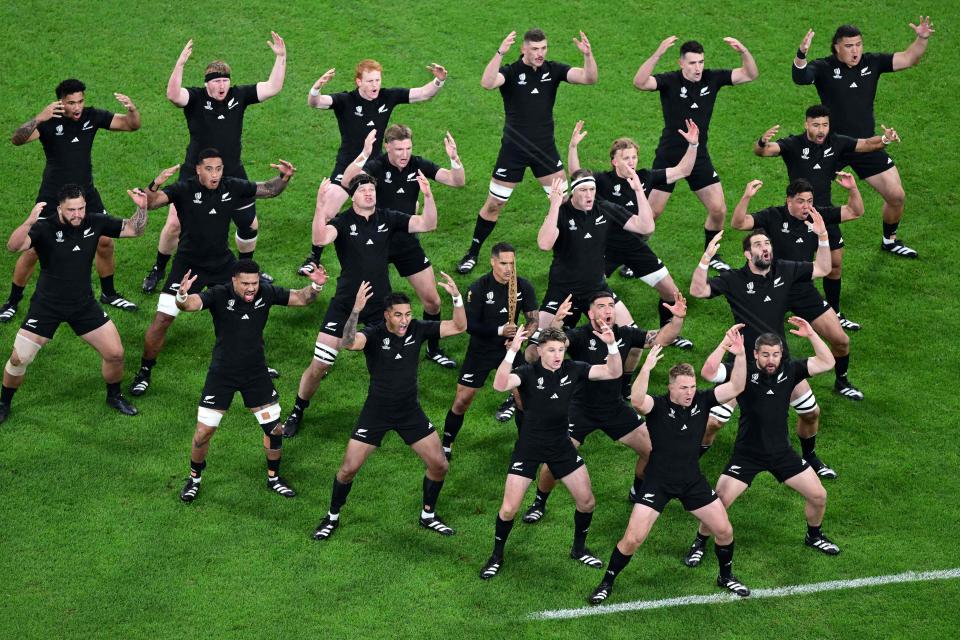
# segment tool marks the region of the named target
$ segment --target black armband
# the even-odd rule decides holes
[[[158,189],[155,180],[152,180],[148,186],[147,190],[151,192],[157,193]]]
[[[803,52],[799,47],[796,54],[797,59],[805,60],[806,58],[806,54],[807,53]]]
[[[768,143],[764,141],[762,137],[758,139],[757,143],[760,148],[764,148],[767,144]]]

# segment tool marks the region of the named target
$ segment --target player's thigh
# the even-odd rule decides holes
[[[655,509],[643,504],[634,504],[623,538],[633,545],[638,545],[644,542],[657,519],[659,518],[660,512]]]
[[[113,322],[109,320],[97,328],[78,336],[83,340],[92,346],[103,358],[115,357],[123,352],[121,338],[117,329]]]
[[[346,447],[341,465],[341,470],[354,474],[360,469],[366,460],[377,448],[377,446],[351,438],[348,442]]]
[[[733,529],[722,500],[717,499],[704,506],[689,512],[703,523],[710,531],[715,534]]]
[[[568,490],[577,503],[591,502],[593,498],[591,479],[585,465],[581,465],[571,472],[558,478]]]
[[[629,447],[639,454],[649,454],[652,449],[652,445],[648,429],[645,423],[642,423],[617,441]]]
[[[719,181],[715,183],[705,186],[695,191],[695,194],[704,206],[706,208],[711,211],[726,210],[726,207],[722,185]]]
[[[724,506],[728,507],[749,488],[749,484],[728,475],[722,474],[718,479],[715,491],[722,501]]]
[[[437,436],[435,431],[431,430],[431,432],[409,445],[412,449],[428,467],[435,468],[446,467],[447,464],[440,440]]]
[[[835,347],[839,345],[846,346],[849,344],[849,338],[841,326],[838,315],[828,306],[825,311],[815,318],[810,324],[818,334],[831,345]]]
[[[615,306],[615,323],[620,326],[631,326],[635,324],[633,316],[622,300],[617,299]]]
[[[505,482],[503,500],[501,510],[510,513],[515,513],[520,508],[525,494],[533,479],[512,473],[508,473]]]
[[[802,495],[806,500],[821,500],[825,499],[826,493],[821,481],[812,467],[808,466],[802,471],[783,481],[784,484]]]

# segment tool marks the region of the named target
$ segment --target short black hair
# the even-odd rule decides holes
[[[523,43],[532,42],[542,42],[547,40],[547,37],[543,30],[539,28],[532,28],[525,32],[523,39]]]
[[[796,178],[789,183],[786,190],[787,197],[793,197],[800,193],[807,192],[813,193],[814,189],[812,184],[806,178]]]
[[[690,40],[683,43],[680,48],[680,55],[681,59],[686,53],[691,53],[704,54],[704,49],[702,44],[694,40]]]
[[[571,183],[581,178],[586,177],[593,177],[594,175],[590,169],[582,167],[572,173],[570,177],[570,181]]]
[[[222,161],[222,153],[218,149],[210,147],[202,150],[198,153],[197,160],[197,164],[200,164],[203,160],[211,158],[220,158]]]
[[[399,304],[405,304],[409,305],[411,302],[409,297],[405,294],[401,292],[392,292],[383,297],[384,310],[388,310],[392,307]]]
[[[502,253],[508,252],[511,253],[516,253],[515,248],[510,244],[506,242],[501,242],[494,244],[491,250],[491,255],[494,257],[498,257]]]
[[[754,348],[755,351],[759,351],[762,346],[777,346],[783,349],[783,341],[781,337],[774,333],[769,332],[761,334],[755,341]]]
[[[372,184],[376,188],[377,180],[372,176],[362,172],[351,179],[347,187],[348,193],[352,196],[361,185],[366,184]]]
[[[600,290],[593,293],[588,296],[588,307],[592,306],[595,301],[601,298],[609,297],[615,300],[614,294],[608,290]]]
[[[70,94],[80,92],[85,92],[86,88],[85,84],[78,79],[72,78],[64,80],[58,84],[55,90],[56,97],[60,99]]]
[[[806,119],[813,119],[823,117],[830,117],[831,114],[829,108],[822,104],[818,104],[809,107],[806,111],[805,116]]]
[[[743,251],[748,251],[750,250],[752,238],[758,235],[762,235],[769,238],[769,235],[763,227],[755,227],[749,232],[747,236],[743,238],[742,245]]]
[[[839,26],[835,32],[831,44],[831,49],[835,55],[836,53],[835,45],[843,38],[862,36],[860,29],[854,25],[850,24],[845,24]]]
[[[58,203],[62,203],[68,199],[81,198],[86,198],[83,190],[78,184],[65,184],[59,191],[57,196],[58,200]]]
[[[260,267],[258,263],[251,259],[241,259],[234,263],[231,275],[236,276],[240,274],[260,274]]]

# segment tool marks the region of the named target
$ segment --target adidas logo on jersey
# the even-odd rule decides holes
[[[697,109],[699,108],[697,103],[692,103],[690,109]]]
[[[550,396],[550,399],[557,399],[560,397],[555,393]]]
[[[592,238],[592,235],[588,232],[587,232],[584,237],[584,239],[588,239]]]
[[[402,355],[398,353],[395,357],[395,360],[400,359],[402,359]]]
[[[775,395],[774,391],[771,389],[766,392],[766,395]]]
[[[537,88],[533,88],[531,92],[531,96],[533,94],[539,94],[539,92]]]
[[[215,208],[211,208],[211,209],[208,213],[208,215],[215,215],[217,212]]]
[[[405,190],[401,187],[395,192],[398,194],[404,194],[405,192]]]
[[[79,138],[75,137],[71,140],[71,143],[74,143],[79,142]]]
[[[821,169],[821,167],[819,163],[816,163],[812,168],[817,170]]]
[[[687,430],[688,428],[686,424],[683,424],[680,430],[681,431]]]
[[[372,239],[368,239],[366,243],[366,245],[373,245],[374,243]]]
[[[241,315],[241,320],[248,320],[249,318],[249,316],[245,313],[242,317]]]
[[[220,120],[224,120],[225,118],[226,117],[222,114],[220,114],[217,119]]]
[[[80,247],[76,245],[75,246],[72,251],[76,252],[77,251],[81,251]]]
[[[849,88],[858,88],[858,86],[856,82],[855,81],[850,84]]]
[[[372,127],[376,125],[375,124],[373,120],[372,120],[368,122],[367,125],[368,126]]]
[[[769,302],[773,300],[769,297],[771,296],[765,296],[763,302]]]

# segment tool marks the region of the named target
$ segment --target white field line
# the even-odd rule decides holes
[[[774,598],[823,592],[904,583],[938,580],[960,579],[960,568],[953,569],[921,572],[910,571],[898,574],[845,580],[840,580],[775,588],[753,590],[749,598],[742,598],[729,593],[721,593],[710,595],[695,595],[657,600],[637,601],[572,609],[546,610],[529,614],[529,618],[543,620],[567,619],[606,614],[703,604],[715,604],[764,598]]]

